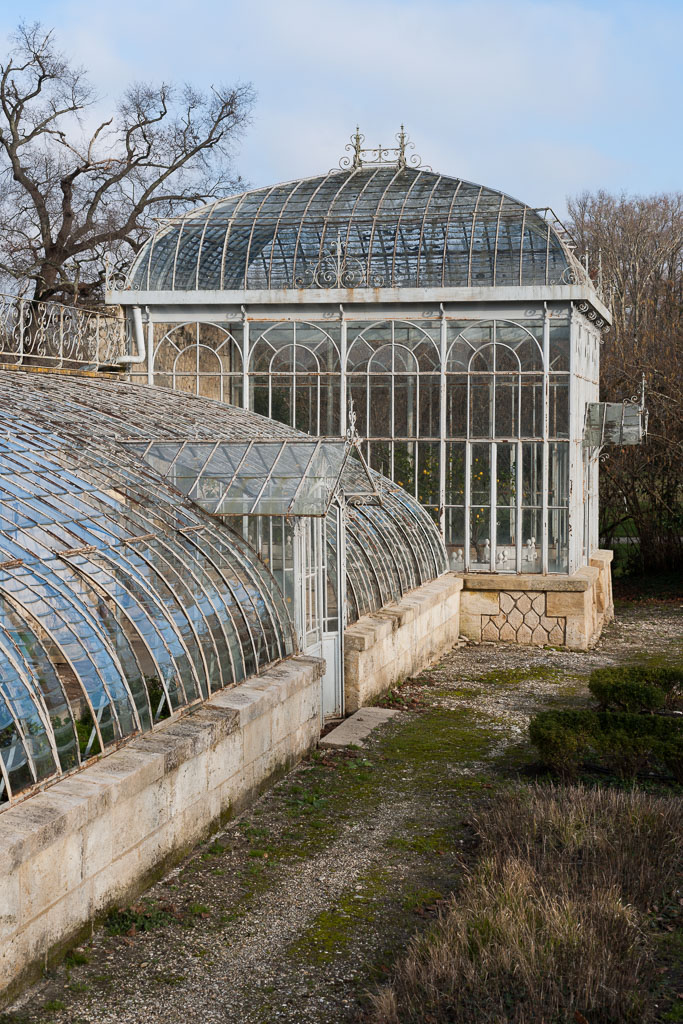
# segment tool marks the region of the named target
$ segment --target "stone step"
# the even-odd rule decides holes
[[[374,729],[392,718],[399,713],[399,709],[393,709],[377,707],[366,707],[357,711],[319,741],[320,748],[338,748],[351,746],[364,747],[364,742]]]

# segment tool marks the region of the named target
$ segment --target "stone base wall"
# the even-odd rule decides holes
[[[447,574],[408,593],[398,603],[384,607],[381,611],[364,616],[346,630],[344,636],[344,680],[346,713],[352,713],[386,691],[400,679],[414,674],[455,644],[460,633],[460,599],[463,582],[456,574]]]
[[[567,646],[572,649],[585,650],[598,638],[604,626],[614,615],[611,579],[612,551],[595,551],[589,564],[570,576],[483,574],[462,574],[464,587],[461,600],[461,631],[466,637],[480,641],[508,642],[533,645]]]
[[[211,830],[212,825],[247,803],[272,778],[302,757],[319,740],[322,661],[298,656],[237,687],[219,693],[189,713],[137,738],[94,764],[0,813],[0,1004],[8,1001],[21,985],[38,976],[51,957],[82,937],[92,922],[109,908],[132,898]]]

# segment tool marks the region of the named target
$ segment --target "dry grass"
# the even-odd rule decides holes
[[[374,997],[370,1019],[376,1024],[427,1022],[455,1024],[555,1024],[585,1020],[592,1024],[642,1024],[652,1018],[648,994],[654,972],[650,944],[642,926],[644,909],[673,887],[675,871],[680,870],[681,806],[678,800],[631,793],[590,790],[579,786],[554,789],[533,787],[498,798],[477,818],[483,857],[458,894],[450,899],[431,933],[413,940],[393,982]]]
[[[676,872],[681,870],[681,837],[683,830],[683,802],[677,797],[655,797],[639,790],[629,792],[576,786],[532,787],[517,790],[491,803],[477,817],[475,822],[483,856],[493,858],[500,867],[510,855],[530,865],[544,882],[577,895],[590,895],[598,889],[615,888],[624,901],[645,910],[673,886]]]

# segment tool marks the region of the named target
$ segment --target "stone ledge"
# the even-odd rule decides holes
[[[344,638],[345,710],[353,712],[369,703],[401,678],[414,674],[456,642],[459,634],[460,604],[463,581],[456,574],[448,573],[404,595],[400,602],[363,617],[345,630]]]
[[[348,627],[344,633],[344,646],[350,650],[362,652],[370,649],[380,640],[413,621],[430,608],[435,607],[462,590],[463,582],[459,576],[450,572],[404,595],[400,601],[383,607],[380,611],[367,614],[362,619]]]
[[[607,549],[597,549],[591,553],[590,560],[590,565],[594,565],[600,568],[607,568],[612,563],[614,556],[614,551]]]
[[[222,815],[235,813],[317,743],[320,732],[320,683],[324,661],[304,656],[287,659],[230,690],[223,690],[152,731],[136,737],[95,762],[0,813],[0,1006],[24,985],[38,976],[50,959],[62,952],[111,906],[133,897],[205,835]]]
[[[312,684],[322,676],[322,663],[320,659],[299,656],[256,677],[266,685],[258,691],[249,686],[252,681],[218,692],[202,704],[195,705],[184,717],[162,724],[152,732],[135,737],[122,747],[106,755],[100,760],[0,813],[0,861],[5,869],[25,861],[61,838],[76,832],[119,802],[132,798],[147,787],[160,781],[179,766],[212,749],[224,738],[270,710],[279,702],[273,691],[299,678],[299,687]]]
[[[516,574],[490,573],[464,573],[458,574],[463,583],[464,591],[493,591],[578,592],[589,590],[597,577],[598,567],[586,566],[571,575]]]

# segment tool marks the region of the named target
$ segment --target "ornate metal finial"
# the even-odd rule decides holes
[[[388,165],[392,164],[402,169],[407,167],[431,170],[431,168],[422,165],[421,158],[415,153],[408,153],[416,148],[409,138],[402,123],[399,133],[395,136],[398,145],[394,147],[385,147],[380,144],[371,148],[364,147],[365,136],[361,134],[358,126],[345,147],[345,151],[352,155],[342,157],[338,165],[343,169],[350,169],[357,170],[367,165]]]
[[[406,166],[406,146],[407,138],[403,124],[401,124],[399,132],[396,137],[399,144],[398,151],[398,164],[401,168]]]
[[[362,144],[364,140],[364,136],[362,136],[358,125],[357,124],[355,134],[352,138],[354,155],[353,164],[354,169],[359,168],[362,164]]]

